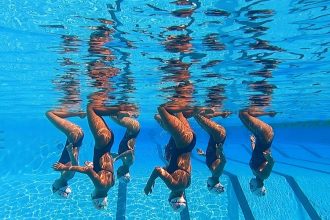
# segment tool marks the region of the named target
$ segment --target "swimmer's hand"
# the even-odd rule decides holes
[[[152,193],[152,188],[154,187],[155,181],[148,181],[144,189],[145,194],[148,195]]]
[[[85,161],[84,164],[86,168],[90,168],[93,169],[93,162],[89,161]]]
[[[198,148],[196,150],[198,155],[203,156],[205,156],[206,155],[204,151],[202,149]]]
[[[53,164],[52,168],[56,171],[62,171],[66,170],[68,166],[65,165],[59,162],[57,162]]]
[[[253,151],[255,147],[256,137],[254,135],[250,135],[251,147]]]

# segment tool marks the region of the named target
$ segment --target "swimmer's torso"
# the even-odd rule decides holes
[[[182,170],[188,172],[190,175],[191,170],[191,166],[190,155],[195,145],[195,134],[193,138],[193,139],[189,145],[184,149],[178,149],[173,138],[170,139],[169,142],[166,147],[166,158],[169,162],[169,163],[166,170],[171,174],[177,170]]]

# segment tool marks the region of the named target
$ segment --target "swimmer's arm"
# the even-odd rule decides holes
[[[73,171],[86,174],[90,177],[93,182],[96,180],[100,182],[98,174],[94,171],[92,167],[88,166],[71,166],[65,165],[61,163],[58,162],[53,165],[53,169],[57,171]]]
[[[53,165],[53,169],[57,171],[73,171],[82,173],[86,173],[87,175],[87,173],[90,168],[86,166],[72,166],[66,165],[58,162]]]
[[[114,159],[114,161],[116,161],[124,157],[129,156],[133,156],[134,154],[134,150],[128,150],[118,155],[117,153],[117,155]]]
[[[118,156],[120,154],[116,153],[110,153],[110,155],[114,158]]]
[[[156,178],[160,176],[159,175],[158,169],[164,169],[162,168],[156,167],[153,171],[148,180],[146,185],[144,189],[145,194],[148,195],[153,192],[152,191],[152,190],[154,186]]]

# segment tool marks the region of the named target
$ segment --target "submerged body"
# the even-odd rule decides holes
[[[176,211],[182,211],[186,206],[186,202],[184,196],[185,189],[189,187],[191,182],[191,164],[190,155],[196,143],[196,139],[195,135],[190,127],[188,122],[181,112],[175,116],[171,114],[163,107],[158,108],[159,115],[156,115],[156,119],[164,129],[170,133],[171,137],[169,143],[166,147],[166,158],[169,163],[167,167],[156,167],[153,171],[144,189],[145,194],[150,194],[155,183],[156,178],[160,177],[171,191],[168,199],[172,208]]]
[[[264,181],[270,176],[272,169],[274,165],[274,161],[271,155],[270,148],[273,140],[274,134],[272,127],[259,119],[255,117],[266,115],[273,116],[276,114],[273,112],[268,113],[254,108],[253,109],[243,110],[239,111],[239,116],[246,128],[250,130],[253,134],[250,139],[251,139],[252,154],[251,159],[249,164],[252,171],[255,177],[250,180],[250,190],[258,196],[263,196],[267,193],[264,185]]]
[[[107,125],[102,117],[108,115],[106,116],[116,115],[123,108],[117,107],[110,107],[96,106],[90,103],[87,108],[87,113],[89,125],[95,141],[93,159],[93,163],[89,162],[85,162],[85,166],[67,166],[61,163],[57,163],[53,166],[55,170],[63,170],[76,171],[87,174],[93,182],[94,186],[94,190],[91,195],[93,202],[94,206],[98,209],[102,209],[106,208],[108,204],[107,199],[108,192],[115,182],[113,163],[113,159],[110,153],[114,140],[114,135],[110,128]]]
[[[78,116],[81,118],[85,118],[85,113],[81,112],[70,112],[66,110],[54,110],[46,112],[46,117],[62,132],[66,135],[67,139],[60,158],[58,162],[64,164],[68,166],[73,166],[78,165],[78,156],[80,147],[81,147],[84,136],[83,130],[77,125],[65,119],[65,118]],[[52,188],[52,192],[62,197],[67,198],[71,192],[71,188],[68,185],[68,181],[74,177],[75,172],[69,171],[63,171],[58,179],[53,182]]]
[[[226,132],[225,128],[210,119],[214,115],[206,117],[206,115],[196,114],[194,117],[198,124],[210,135],[207,148],[206,153],[200,149],[197,149],[198,154],[206,157],[206,164],[211,172],[212,176],[208,178],[207,183],[207,187],[210,192],[219,193],[224,192],[224,188],[219,179],[223,172],[226,163],[226,159],[223,152],[223,147],[226,137]],[[226,117],[230,114],[226,113],[221,114],[217,114],[216,116],[221,115],[222,117]]]
[[[117,173],[117,177],[121,182],[128,183],[130,180],[130,175],[129,168],[133,165],[135,157],[135,147],[136,139],[140,131],[140,123],[129,114],[126,116],[112,116],[111,118],[118,124],[126,128],[126,132],[125,132],[124,136],[120,142],[118,149],[118,153],[116,154],[114,159],[115,161],[120,160],[122,161],[122,165],[118,168]]]

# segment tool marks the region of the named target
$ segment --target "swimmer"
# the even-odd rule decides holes
[[[160,177],[171,191],[168,200],[174,211],[181,212],[186,206],[186,202],[184,194],[185,189],[189,187],[191,182],[191,163],[190,156],[196,142],[196,137],[187,120],[181,112],[174,114],[169,113],[168,109],[164,107],[159,107],[158,110],[159,114],[156,115],[155,118],[162,128],[170,133],[171,137],[166,147],[166,156],[165,156],[169,163],[166,167],[156,167],[153,171],[144,189],[145,194],[148,195],[152,192],[156,179]]]
[[[136,139],[140,131],[140,125],[138,121],[134,117],[135,112],[118,112],[118,114],[114,116],[111,116],[112,120],[121,126],[125,127],[126,131],[119,145],[118,154],[112,154],[114,157],[114,162],[118,160],[122,160],[122,165],[118,168],[117,173],[117,177],[121,182],[126,183],[130,182],[130,178],[129,167],[133,164],[134,160],[134,156],[135,146]]]
[[[85,162],[85,166],[71,166],[64,164],[58,162],[53,165],[53,168],[58,171],[75,171],[87,174],[92,181],[94,185],[94,190],[91,195],[91,198],[96,209],[100,210],[105,209],[108,205],[107,196],[108,192],[115,182],[113,164],[113,159],[110,153],[110,151],[114,141],[114,135],[110,128],[107,125],[102,116],[107,116],[114,115],[121,111],[126,110],[120,107],[123,106],[113,107],[101,107],[91,104],[87,105],[87,116],[89,124],[90,129],[94,137],[95,143],[94,147],[93,162]]]
[[[213,114],[205,114],[205,111],[201,111],[200,113],[194,115],[195,119],[198,123],[210,136],[207,148],[206,153],[201,149],[197,149],[197,153],[202,156],[206,156],[206,163],[208,167],[211,172],[212,176],[208,178],[207,183],[207,187],[210,192],[217,194],[224,193],[224,186],[220,183],[219,179],[223,172],[225,164],[226,164],[226,160],[225,156],[223,152],[223,145],[225,141],[226,137],[226,132],[225,128],[210,119],[217,116],[221,116],[224,118],[228,117],[230,113],[228,112],[217,112]]]
[[[58,162],[67,166],[78,166],[78,156],[80,147],[81,147],[84,136],[83,130],[77,125],[65,119],[65,118],[79,116],[77,117],[83,118],[87,115],[83,112],[69,112],[66,110],[51,110],[46,112],[46,117],[61,131],[66,135],[67,139],[60,158]],[[71,189],[68,185],[68,181],[74,177],[75,172],[69,171],[62,171],[59,179],[55,180],[52,186],[52,191],[54,194],[64,198],[68,198],[69,194],[71,193]]]
[[[252,152],[252,156],[249,164],[251,169],[253,173],[256,177],[250,180],[250,188],[251,192],[258,196],[264,196],[266,193],[266,189],[264,185],[264,180],[270,176],[272,169],[274,165],[274,161],[271,155],[270,148],[273,140],[274,134],[272,127],[256,117],[267,115],[274,117],[276,113],[274,112],[265,112],[256,107],[255,107],[239,111],[239,116],[242,122],[248,130],[249,129],[253,134],[250,136]]]

